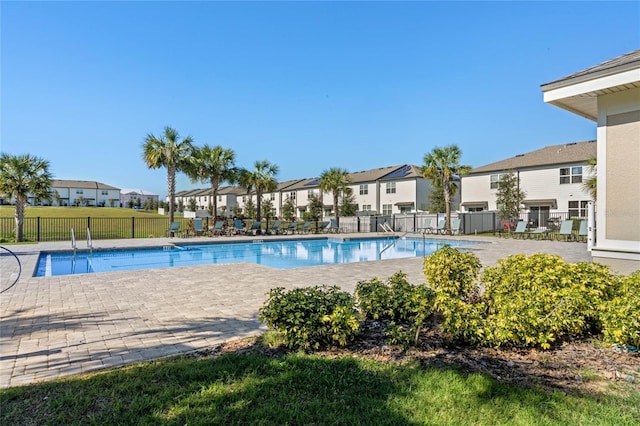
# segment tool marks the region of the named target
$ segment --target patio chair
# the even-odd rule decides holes
[[[453,219],[452,218],[451,227],[451,233],[454,234],[459,234],[461,229],[461,219],[457,218]]]
[[[446,219],[440,219],[434,232],[434,233],[439,234],[437,233],[444,234],[446,231]]]
[[[578,234],[578,239],[582,241],[586,241],[588,237],[588,224],[586,220],[581,220],[580,223]]]
[[[513,232],[514,237],[523,237],[528,234],[527,233],[527,222],[523,221],[519,221],[516,226],[514,231]]]
[[[434,231],[433,227],[432,226],[432,219],[430,218],[426,218],[425,220],[424,218],[423,226],[418,229],[421,230],[422,233],[433,233]]]
[[[573,230],[573,220],[563,220],[560,227],[559,236],[564,236],[566,241],[568,241],[574,239]]]
[[[312,222],[308,221],[307,221],[303,223],[303,224],[300,231],[302,233],[309,233],[311,228]]]
[[[257,221],[254,221],[251,227],[245,231],[245,234],[247,234],[251,233],[251,235],[256,235],[259,230],[260,232],[261,228],[261,222]]]
[[[327,232],[332,232],[339,233],[339,228],[337,224],[337,220],[333,218],[331,218],[329,227],[327,228]]]
[[[280,227],[282,223],[282,221],[278,220],[276,220],[271,226],[268,230],[269,235],[271,233],[276,234],[276,235],[280,233]]]
[[[528,233],[531,237],[541,238],[545,238],[548,237],[550,230],[545,227],[540,227]]]
[[[175,221],[170,223],[170,227],[167,231],[167,236],[171,237],[175,235],[180,234],[181,232],[180,227],[181,229],[181,222],[177,221]]]
[[[195,236],[202,236],[204,233],[203,223],[202,218],[195,218],[193,221],[193,231]]]
[[[285,228],[282,231],[283,234],[293,234],[297,231],[298,223],[294,221],[293,221]]]
[[[316,232],[328,232],[330,226],[330,222],[328,221],[324,221],[319,223],[316,229]]]
[[[225,222],[223,220],[219,220],[215,222],[214,226],[211,227],[210,231],[211,235],[222,235]]]

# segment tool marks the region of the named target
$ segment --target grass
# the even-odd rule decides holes
[[[451,367],[427,368],[417,364],[400,365],[346,356],[333,358],[301,353],[273,356],[256,353],[230,353],[214,358],[178,357],[50,382],[0,390],[0,423],[28,425],[90,424],[181,425],[241,424],[270,425],[302,424],[315,425],[414,425],[418,424],[439,425],[637,425],[640,417],[640,392],[632,390],[624,397],[617,395],[578,395],[502,384],[482,374],[468,374]]]

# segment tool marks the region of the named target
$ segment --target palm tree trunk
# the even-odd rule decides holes
[[[15,241],[18,242],[23,242],[23,227],[25,204],[25,200],[21,197],[16,197],[15,212],[15,222],[16,226]]]
[[[174,208],[175,202],[175,167],[167,167],[168,175],[167,180],[168,184],[169,206],[169,214],[170,222],[174,222],[175,216]],[[170,236],[173,237],[173,231]]]
[[[334,212],[336,220],[336,226],[339,227],[339,208],[338,203],[339,205],[339,199],[337,194],[334,194]]]
[[[445,226],[446,231],[448,235],[451,235],[451,220],[450,197],[450,193],[449,182],[443,182],[443,186],[445,206],[446,221]]]

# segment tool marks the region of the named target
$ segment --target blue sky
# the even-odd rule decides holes
[[[595,123],[545,103],[539,86],[640,47],[640,2],[19,2],[1,1],[0,6],[1,78],[1,150],[14,154],[28,153],[48,159],[55,179],[95,180],[121,188],[140,188],[166,196],[166,170],[149,170],[142,159],[142,144],[147,133],[159,135],[167,124],[200,144],[218,145],[235,150],[238,166],[252,168],[255,160],[267,160],[279,166],[278,181],[317,176],[332,166],[357,171],[399,164],[422,164],[424,155],[436,146],[457,144],[463,151],[462,163],[476,167],[553,144],[595,139]],[[177,190],[207,186],[179,176]]]

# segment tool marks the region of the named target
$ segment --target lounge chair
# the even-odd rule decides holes
[[[231,236],[232,235],[238,235],[245,234],[246,232],[243,221],[239,219],[235,219],[234,222],[234,226],[229,228],[227,235]]]
[[[180,227],[181,229],[181,222],[177,221],[175,221],[170,223],[170,226],[167,232],[167,236],[172,237],[176,235],[181,233]]]
[[[268,231],[268,233],[279,234],[280,232],[280,227],[282,223],[282,221],[278,220],[276,220],[271,226]]]
[[[303,224],[300,232],[303,233],[309,233],[311,228],[312,222],[308,221],[304,222]]]
[[[294,221],[287,226],[289,227],[284,228],[282,231],[283,234],[287,233],[288,234],[293,234],[297,231],[298,223]]]
[[[458,234],[460,233],[461,223],[461,219],[457,218],[453,219],[452,218],[451,227],[451,233],[454,234]]]
[[[513,232],[514,237],[523,237],[528,234],[527,233],[527,222],[523,221],[519,221],[516,226],[514,231]]]
[[[444,234],[446,231],[446,219],[440,219],[434,232],[434,233],[439,234],[437,233]]]
[[[213,227],[211,227],[210,231],[211,235],[222,235],[225,222],[223,220],[219,220],[217,221],[216,221]]]
[[[247,234],[251,233],[251,235],[256,235],[259,230],[261,230],[261,222],[259,221],[254,221],[252,225],[249,229],[246,230],[245,234]]]
[[[330,226],[330,222],[328,221],[324,221],[320,223],[319,223],[316,229],[316,232],[328,232],[329,226]]]
[[[202,218],[195,218],[193,221],[193,231],[195,236],[202,236],[204,233],[203,223]]]
[[[578,234],[578,239],[582,241],[586,241],[588,237],[588,224],[586,220],[582,220],[580,223]]]
[[[337,220],[333,218],[331,219],[330,220],[330,225],[328,229],[327,228],[327,232],[332,232],[339,233],[339,228],[337,224]]]
[[[545,227],[540,227],[528,233],[532,237],[546,238],[547,237],[549,233],[549,229]]]
[[[564,236],[566,241],[572,240],[574,238],[573,231],[573,220],[563,220],[560,227],[559,236]]]
[[[424,218],[423,226],[418,229],[421,230],[422,233],[433,233],[434,231],[433,227],[432,226],[432,219],[430,218],[426,218],[425,220]]]

